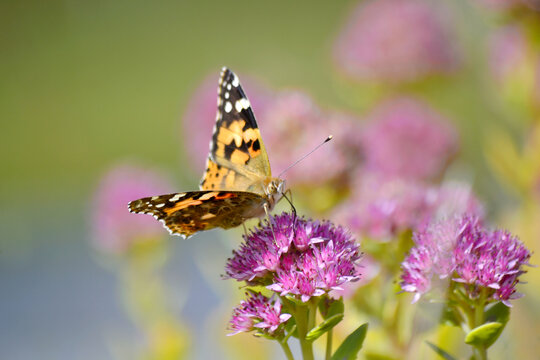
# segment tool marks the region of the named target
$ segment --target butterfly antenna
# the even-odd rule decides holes
[[[323,142],[318,145],[308,153],[306,154],[289,166],[279,174],[279,178],[286,172],[291,168],[303,160],[314,152],[323,145],[331,140],[332,140],[333,136],[331,135],[329,135]]]

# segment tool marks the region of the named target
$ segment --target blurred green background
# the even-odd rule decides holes
[[[118,161],[135,160],[166,170],[178,180],[178,190],[196,186],[200,174],[193,174],[183,153],[181,116],[194,90],[209,73],[215,75],[216,83],[221,67],[227,65],[240,74],[250,73],[271,81],[272,85],[306,86],[321,96],[330,96],[328,67],[331,41],[351,3],[332,3],[324,1],[271,2],[159,1],[8,1],[0,1],[0,117],[2,124],[0,147],[1,164],[0,197],[2,235],[0,245],[0,357],[6,359],[98,359],[113,358],[112,344],[117,337],[136,348],[141,343],[141,336],[124,313],[113,275],[95,263],[93,249],[88,244],[92,196],[103,173]],[[188,246],[216,246],[214,240],[202,236],[190,244],[173,239],[176,247],[169,272],[172,283],[182,292],[181,282],[189,278],[199,279],[192,260],[198,253]],[[209,312],[206,307],[216,303],[216,295],[208,290],[201,292],[202,299],[187,306],[195,318]],[[212,270],[212,277],[218,282],[228,251],[220,255],[221,263]],[[202,349],[195,357],[210,358]],[[225,327],[227,319],[221,319],[220,326]]]
[[[178,190],[195,187],[200,174],[193,174],[184,152],[181,117],[194,90],[209,73],[217,77],[222,66],[228,66],[241,76],[249,73],[274,88],[303,87],[321,105],[361,111],[366,107],[363,98],[373,97],[366,88],[344,98],[349,86],[336,78],[332,58],[332,44],[357,1],[197,1],[85,1],[79,0],[15,1],[0,1],[0,117],[2,124],[0,147],[1,167],[0,190],[1,226],[0,259],[0,359],[103,359],[116,357],[110,346],[119,337],[125,344],[136,343],[142,337],[124,312],[116,288],[115,276],[100,265],[89,242],[89,218],[93,204],[92,196],[103,173],[120,160],[131,159],[168,171],[177,180]],[[467,174],[494,218],[520,202],[515,193],[504,189],[490,171],[483,153],[483,141],[488,135],[486,124],[497,125],[515,141],[521,141],[520,133],[528,124],[528,112],[496,102],[497,89],[483,81],[483,47],[476,46],[496,23],[465,0],[445,4],[452,10],[460,48],[465,55],[463,70],[452,79],[417,84],[413,91],[420,92],[456,123],[463,144],[456,172]],[[222,236],[216,232],[185,242],[175,240],[166,278],[175,286],[179,303],[177,311],[185,317],[190,329],[218,303],[221,296],[209,279],[218,282],[228,252],[229,248],[211,237]],[[205,251],[213,251],[222,262],[205,271]],[[202,302],[187,298],[185,287],[200,290]],[[201,326],[191,334],[200,345],[208,334]],[[194,358],[211,358],[211,354],[199,349]]]

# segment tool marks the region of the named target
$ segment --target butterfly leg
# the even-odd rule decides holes
[[[247,229],[245,223],[242,223],[243,228],[245,237],[247,238],[248,234]]]
[[[270,216],[269,208],[267,203],[266,202],[263,206],[267,217],[268,218],[268,222],[270,226],[273,236],[275,244],[277,244],[277,242],[274,229],[273,226]]]
[[[292,199],[292,193],[291,188],[284,192],[286,193],[282,193],[282,195],[289,203],[292,209],[293,215],[293,237],[297,236],[296,235],[296,227],[297,213],[296,209],[293,204]],[[290,196],[288,197],[287,198],[287,193]]]

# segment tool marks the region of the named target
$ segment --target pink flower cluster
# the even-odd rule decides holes
[[[397,178],[385,178],[369,174],[360,176],[352,196],[339,206],[333,213],[333,219],[349,228],[354,232],[378,240],[388,240],[405,231],[419,229],[435,218],[458,215],[467,213],[482,217],[484,212],[481,204],[467,186],[461,183],[450,183],[439,186],[427,185],[421,182],[409,181]]]
[[[166,234],[161,224],[149,216],[135,216],[127,211],[127,204],[131,201],[142,197],[171,192],[172,188],[164,176],[160,174],[147,169],[131,165],[119,165],[108,172],[102,179],[96,192],[93,209],[93,240],[97,248],[105,252],[120,253],[128,250],[130,246],[137,242],[158,238]]]
[[[462,291],[472,299],[478,298],[481,293],[486,294],[489,301],[501,301],[510,307],[509,300],[520,297],[515,288],[521,274],[525,272],[522,267],[529,264],[530,251],[515,237],[508,232],[499,230],[492,231],[485,229],[476,217],[464,216],[434,223],[422,230],[414,234],[415,245],[402,264],[401,286],[404,291],[414,293],[414,302],[432,289],[434,278],[446,279],[458,284],[464,284]]]
[[[239,305],[233,309],[233,314],[229,324],[229,329],[233,332],[227,335],[234,335],[243,332],[249,332],[255,330],[261,331],[269,335],[273,335],[279,327],[291,317],[291,314],[281,313],[282,305],[276,297],[268,298],[260,293],[248,292],[246,295],[246,300],[242,300]]]
[[[358,80],[396,82],[409,81],[435,73],[445,73],[457,68],[458,58],[454,46],[455,42],[443,13],[421,0],[369,0],[360,3],[336,41],[335,50],[335,60],[341,70],[350,78]]]
[[[447,120],[426,104],[420,101],[409,98],[398,98],[386,102],[377,107],[368,117],[368,124],[362,134],[362,143],[365,160],[365,168],[388,177],[401,177],[407,179],[428,179],[438,176],[458,149],[458,139],[456,133]]]
[[[239,250],[235,251],[233,257],[228,260],[226,267],[226,276],[241,281],[245,281],[251,285],[262,285],[282,296],[289,295],[306,302],[313,296],[320,296],[332,290],[339,290],[343,283],[358,280],[360,276],[357,262],[360,260],[359,246],[354,240],[349,232],[326,221],[322,222],[299,218],[292,214],[285,213],[275,216],[271,216],[264,226],[258,228],[245,237]]]

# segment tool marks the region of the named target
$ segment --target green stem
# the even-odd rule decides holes
[[[484,317],[484,311],[486,303],[486,294],[483,290],[478,299],[476,299],[472,304],[465,304],[461,303],[460,305],[462,309],[466,316],[467,320],[468,332],[483,324],[485,320]],[[473,358],[476,360],[487,360],[487,348],[483,345],[471,345],[473,349]]]
[[[309,310],[308,306],[304,305],[295,305],[296,311],[294,312],[299,340],[303,357],[304,360],[314,360],[313,350],[312,346],[312,342],[306,340],[306,335],[309,330],[308,325],[310,321],[309,318]]]
[[[330,359],[332,355],[332,346],[333,330],[331,329],[327,332],[327,336],[326,349],[325,358],[326,360],[330,360]]]
[[[479,298],[475,303],[474,314],[474,328],[484,324],[485,319],[484,318],[484,311],[486,299],[486,294],[483,290]],[[485,345],[479,345],[475,347],[478,355],[477,359],[482,360],[487,360],[487,349]]]
[[[282,348],[288,360],[294,360],[294,358],[287,341],[278,341]]]
[[[309,300],[308,305],[308,325],[307,330],[309,331],[315,327],[316,320],[317,306],[317,302],[314,301],[314,298],[313,298]]]

